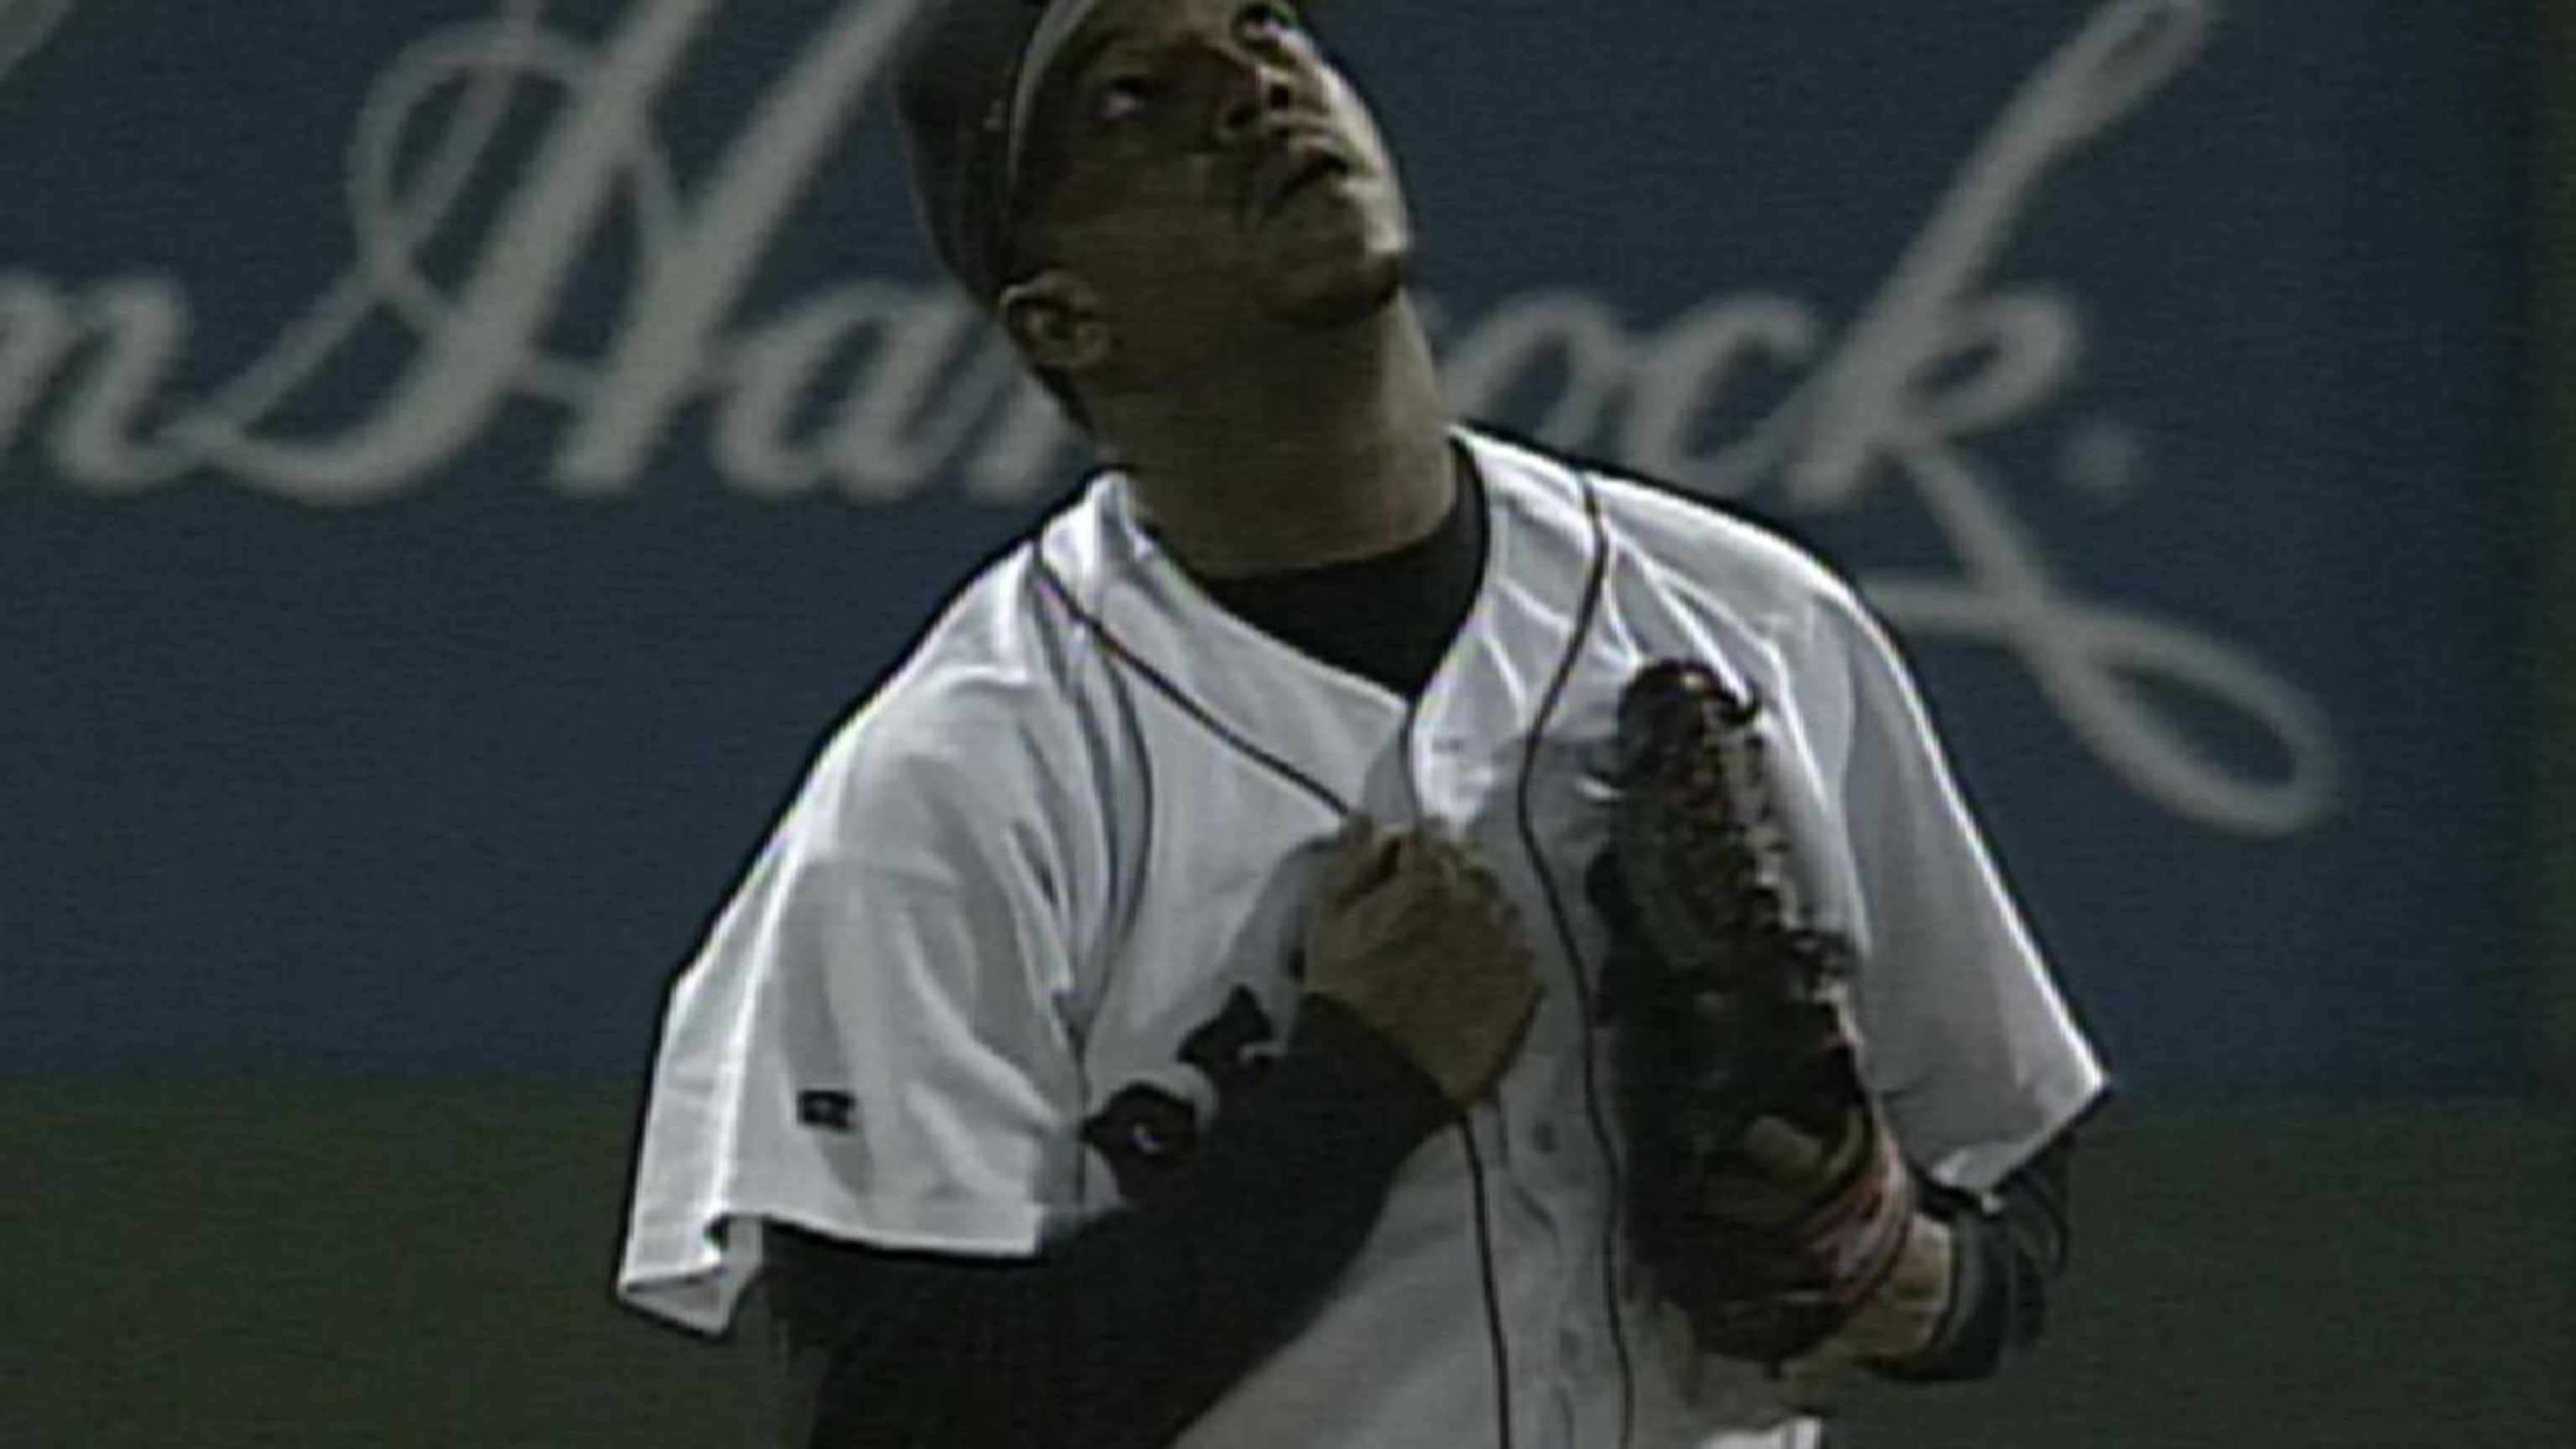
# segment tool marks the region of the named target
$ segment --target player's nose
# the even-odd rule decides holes
[[[1295,78],[1283,67],[1257,56],[1230,54],[1222,57],[1214,121],[1217,142],[1229,149],[1261,143],[1275,118],[1297,110],[1300,100]]]

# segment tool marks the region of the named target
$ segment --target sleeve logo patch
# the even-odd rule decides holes
[[[796,1100],[796,1119],[807,1128],[848,1135],[856,1130],[857,1103],[852,1093],[836,1090],[807,1090],[799,1093]]]

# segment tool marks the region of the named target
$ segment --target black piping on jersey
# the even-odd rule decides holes
[[[1597,974],[1584,956],[1540,842],[1535,824],[1533,787],[1543,734],[1568,688],[1606,590],[1611,545],[1597,489],[1588,471],[1577,469],[1592,550],[1575,625],[1525,741],[1523,761],[1515,791],[1515,823],[1561,946],[1576,975],[1578,1005],[1582,1014],[1582,1075],[1587,1117],[1609,1184],[1609,1205],[1603,1219],[1600,1247],[1604,1311],[1621,1377],[1620,1447],[1626,1449],[1633,1439],[1636,1392],[1633,1358],[1624,1327],[1618,1267],[1619,1229],[1625,1215],[1625,1180],[1599,1088]]]
[[[1489,1189],[1481,1149],[1475,1137],[1471,1120],[1464,1112],[1456,1125],[1469,1167],[1473,1225],[1496,1396],[1497,1443],[1500,1449],[1513,1449],[1515,1434],[1509,1344],[1500,1306],[1501,1297],[1492,1237]]]
[[[1504,1320],[1492,1226],[1491,1192],[1482,1150],[1476,1137],[1472,1110],[1462,1110],[1455,1125],[1469,1170],[1471,1224],[1478,1261],[1478,1274],[1496,1404],[1497,1449],[1514,1449],[1516,1435],[1509,1334]],[[1408,698],[1399,732],[1399,746],[1405,766],[1398,773],[1412,804],[1412,817],[1418,826],[1426,812],[1411,764],[1422,696],[1417,693]],[[1499,1128],[1502,1112],[1499,1092],[1494,1107]]]
[[[1338,822],[1351,815],[1353,807],[1340,794],[1301,768],[1268,750],[1222,719],[1110,630],[1103,619],[1080,603],[1068,585],[1031,543],[1032,562],[1039,580],[1114,661],[1126,667],[1167,701],[1222,742],[1318,804]]]
[[[1577,616],[1528,734],[1515,793],[1517,830],[1530,859],[1555,931],[1576,974],[1583,1025],[1583,1079],[1587,1118],[1611,1185],[1601,1244],[1604,1308],[1621,1377],[1621,1449],[1633,1440],[1636,1374],[1622,1319],[1617,1263],[1618,1230],[1625,1213],[1624,1178],[1598,1086],[1598,982],[1580,947],[1536,834],[1532,809],[1534,776],[1543,732],[1562,702],[1605,593],[1610,543],[1596,486],[1587,472],[1576,469],[1592,548]],[[1238,730],[1120,638],[1095,611],[1086,608],[1032,540],[1029,556],[1040,583],[1107,655],[1220,742],[1324,809],[1338,824],[1355,810],[1338,791]],[[1483,1304],[1494,1368],[1498,1449],[1514,1449],[1514,1415],[1508,1334],[1502,1316],[1486,1168],[1471,1122],[1463,1112],[1457,1126],[1468,1165]],[[1418,700],[1408,703],[1402,732],[1408,746],[1418,711]]]
[[[1035,572],[1047,590],[1084,629],[1112,661],[1123,666],[1216,739],[1321,806],[1338,822],[1353,813],[1353,808],[1338,792],[1236,729],[1126,643],[1095,612],[1083,606],[1033,542],[1030,552]],[[1485,1320],[1497,1397],[1498,1449],[1513,1449],[1514,1440],[1509,1343],[1498,1288],[1486,1171],[1471,1121],[1463,1112],[1456,1126],[1470,1170],[1471,1210]],[[1408,749],[1419,707],[1417,701],[1408,703],[1401,732]],[[1415,815],[1422,812],[1417,794]]]
[[[1098,644],[1102,651],[1225,745],[1322,807],[1338,822],[1353,814],[1353,806],[1329,786],[1236,729],[1126,643],[1096,613],[1084,607],[1033,542],[1031,556],[1035,572],[1049,592]],[[1457,1126],[1470,1169],[1471,1213],[1478,1254],[1484,1312],[1497,1392],[1499,1449],[1514,1449],[1508,1335],[1502,1317],[1493,1249],[1486,1173],[1471,1121],[1462,1113]],[[1419,708],[1409,703],[1402,732],[1408,743]]]

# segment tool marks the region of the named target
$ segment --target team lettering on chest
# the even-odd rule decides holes
[[[1108,1163],[1122,1196],[1132,1204],[1154,1194],[1194,1158],[1204,1128],[1198,1110],[1188,1099],[1160,1084],[1140,1079],[1120,1089],[1083,1126],[1082,1139]],[[1180,1045],[1176,1059],[1203,1077],[1216,1093],[1218,1113],[1232,1108],[1264,1078],[1277,1057],[1278,1033],[1275,1021],[1248,986],[1236,986],[1218,1013],[1191,1031]]]

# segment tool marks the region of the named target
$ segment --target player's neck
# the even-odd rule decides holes
[[[1185,565],[1207,577],[1246,577],[1317,567],[1391,552],[1430,533],[1449,509],[1456,482],[1448,451],[1448,418],[1431,352],[1409,303],[1400,298],[1366,325],[1227,360],[1144,404],[1121,410],[1114,455],[1132,479],[1147,522]]]

